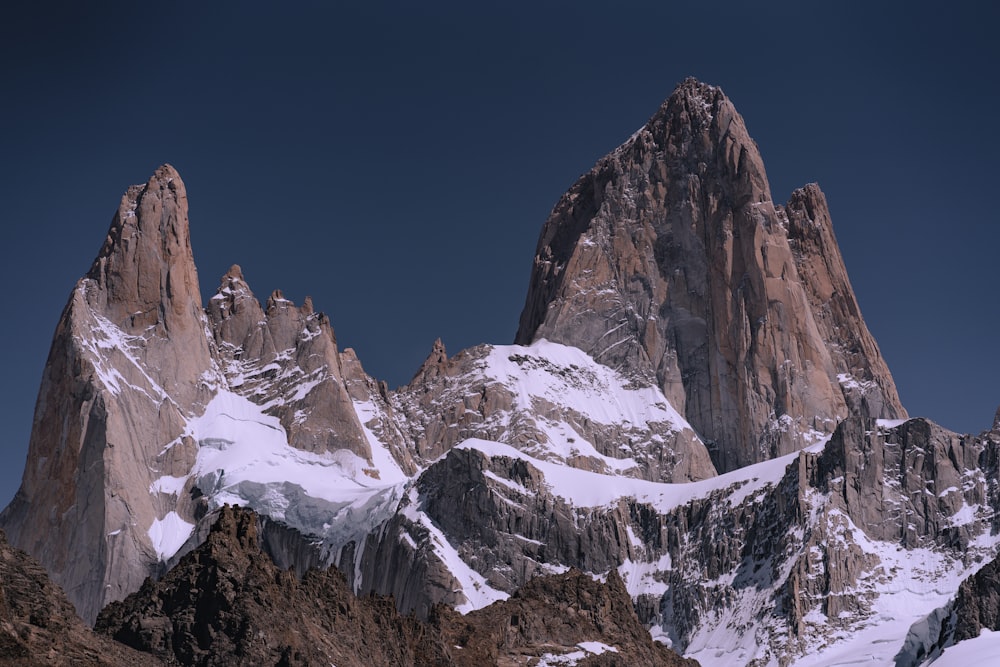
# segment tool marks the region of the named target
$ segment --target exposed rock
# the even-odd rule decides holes
[[[773,203],[760,155],[739,114],[720,89],[690,79],[683,82],[645,126],[580,179],[555,206],[541,233],[516,343],[524,344],[543,338],[579,347],[603,364],[655,381],[708,445],[720,473],[790,452],[830,432],[848,413],[892,419],[905,416],[890,375],[861,317],[833,236],[825,200],[815,185],[796,191],[785,209]]]
[[[413,476],[419,469],[411,439],[402,429],[402,421],[395,413],[386,383],[377,381],[365,372],[353,348],[347,348],[340,354],[341,365],[345,387],[353,402],[359,418],[364,428],[371,432],[376,439],[387,448],[404,473]],[[382,474],[376,469],[374,474]]]
[[[371,463],[371,450],[344,384],[340,357],[332,327],[324,314],[315,312],[310,299],[301,307],[297,307],[277,290],[271,293],[264,310],[243,278],[241,267],[233,266],[225,276],[215,296],[210,300],[207,311],[219,358],[230,388],[253,401],[267,406],[267,412],[278,417],[287,434],[289,444],[299,449],[320,453],[348,450]]]
[[[578,350],[542,342],[531,347],[482,345],[464,350],[449,359],[440,339],[410,384],[393,393],[392,403],[399,430],[406,434],[418,459],[428,464],[468,437],[508,443],[538,458],[561,461],[574,467],[667,482],[683,482],[714,476],[716,472],[703,443],[657,388],[604,369]]]
[[[952,640],[956,642],[978,637],[983,629],[1000,631],[1000,559],[994,559],[974,575],[968,578],[961,584],[952,607],[954,615],[952,622],[953,631]]]
[[[1000,556],[990,560],[973,574],[962,581],[954,597],[945,605],[933,611],[924,619],[912,626],[902,648],[896,657],[896,667],[915,667],[941,656],[942,651],[960,642],[976,638],[985,630],[1000,631]],[[997,479],[1000,434],[996,428],[984,434],[982,440],[987,444],[980,456],[980,462],[987,482],[986,491],[975,496],[982,504],[962,506],[952,517],[952,523],[957,516],[962,519],[992,512],[993,533],[997,531],[996,509],[1000,495]],[[958,494],[950,493],[951,498]]]
[[[845,421],[822,451],[806,451],[682,488],[583,472],[568,477],[564,467],[535,459],[511,447],[475,440],[454,448],[420,475],[395,516],[356,551],[345,552],[341,567],[362,589],[394,594],[401,608],[425,616],[440,602],[467,610],[504,597],[535,576],[574,567],[592,572],[619,571],[643,621],[659,627],[676,649],[698,658],[724,655],[731,665],[786,665],[837,640],[879,625],[880,598],[901,590],[935,590],[946,576],[972,571],[998,551],[994,526],[1000,505],[1000,489],[996,483],[998,439],[957,435],[925,420],[891,423],[856,418]],[[914,614],[929,613],[937,594],[907,600]],[[453,564],[459,559],[476,574],[465,574]]]
[[[107,238],[88,275],[79,281],[59,322],[42,379],[22,485],[0,520],[12,543],[37,557],[68,595],[83,618],[91,622],[104,604],[138,588],[158,558],[148,528],[174,510],[192,514],[186,498],[164,498],[150,493],[150,484],[160,475],[182,474],[193,463],[195,452],[190,442],[161,453],[184,434],[185,415],[200,409],[212,395],[200,378],[212,363],[188,235],[187,200],[184,185],[171,166],[160,167],[146,185],[130,187],[116,212]]]
[[[604,585],[576,569],[563,574],[539,577],[528,582],[509,599],[462,616],[447,607],[436,607],[430,624],[440,628],[445,644],[456,648],[452,653],[455,665],[474,667],[481,665],[526,665],[543,656],[579,656],[578,665],[604,665],[695,666],[697,661],[682,658],[662,645],[654,642],[636,617],[631,600],[617,572],[612,571]],[[589,646],[590,651],[580,649]]]
[[[205,543],[192,552],[159,582],[147,581],[138,592],[102,611],[97,629],[171,664],[198,665],[272,664],[295,665],[331,664],[352,666],[528,664],[526,658],[577,651],[580,642],[598,642],[618,652],[614,661],[581,664],[693,665],[653,642],[635,615],[623,586],[613,575],[606,586],[578,572],[533,582],[509,602],[462,617],[451,609],[436,607],[427,625],[399,615],[391,599],[374,596],[354,597],[338,570],[308,570],[300,580],[292,571],[281,571],[262,550],[257,517],[252,512],[225,507]]]
[[[196,665],[278,664],[390,665],[414,664],[414,657],[428,650],[438,663],[441,648],[422,640],[420,627],[397,615],[391,600],[383,598],[355,599],[337,570],[310,570],[300,581],[293,571],[280,570],[262,550],[257,516],[252,513],[227,507],[222,510],[207,540],[158,582],[148,580],[136,594],[103,610],[97,624],[97,630],[173,664]]]
[[[0,530],[0,664],[21,667],[76,665],[115,666],[153,666],[162,664],[159,660],[131,649],[92,632],[77,616],[72,606],[61,589],[50,581],[44,570],[33,558],[9,545],[4,534]]]

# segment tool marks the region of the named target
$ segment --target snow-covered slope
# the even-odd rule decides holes
[[[439,343],[412,382],[393,394],[392,406],[401,430],[407,433],[424,462],[430,462],[461,441],[473,438],[507,443],[534,457],[592,471],[659,481],[689,481],[714,476],[715,470],[703,442],[657,387],[641,383],[595,361],[580,350],[541,339],[528,346],[504,346],[482,345],[463,351],[449,359]]]
[[[660,392],[602,366],[577,349],[540,340],[529,346],[479,346],[448,359],[441,348],[408,386],[390,393],[366,376],[351,356],[326,354],[332,339],[320,315],[273,300],[264,319],[250,323],[239,346],[225,341],[239,312],[231,289],[228,316],[209,318],[201,326],[216,356],[198,378],[205,400],[181,412],[175,436],[144,453],[150,478],[145,491],[154,510],[149,519],[109,530],[109,540],[137,534],[150,545],[152,572],[198,541],[198,521],[224,503],[244,505],[298,532],[329,564],[341,567],[355,590],[393,594],[403,610],[425,613],[438,601],[469,611],[506,597],[533,576],[577,567],[599,577],[616,568],[654,636],[707,665],[756,664],[824,665],[856,660],[896,661],[909,634],[952,597],[961,579],[997,553],[990,520],[998,504],[992,438],[960,438],[924,421],[847,420],[834,435],[799,452],[696,481],[663,481],[698,477],[689,461],[708,458],[700,439]],[[145,361],[147,338],[122,333],[95,315],[85,352],[93,358],[95,384],[117,400],[133,393],[147,403],[175,403]],[[331,395],[349,413],[323,411]]]
[[[78,283],[60,320],[42,382],[23,484],[0,520],[12,543],[39,557],[87,620],[163,571],[204,536],[215,509],[226,502],[249,506],[262,515],[267,552],[284,566],[336,565],[356,592],[392,594],[401,611],[427,615],[436,602],[469,611],[510,595],[535,575],[577,568],[596,577],[619,572],[642,620],[659,639],[709,665],[840,664],[859,660],[902,664],[920,659],[962,579],[995,557],[1000,526],[1000,431],[964,438],[922,419],[906,420],[888,370],[862,319],[836,246],[824,197],[815,184],[795,192],[786,207],[773,204],[758,152],[730,101],[718,89],[689,79],[628,143],[601,161],[560,200],[541,235],[518,339],[525,345],[479,345],[449,357],[439,341],[409,384],[394,391],[368,375],[352,350],[340,350],[330,320],[307,299],[298,307],[276,290],[262,304],[235,265],[226,273],[215,295],[203,305],[190,244],[185,186],[169,165],[126,193],[92,269]]]

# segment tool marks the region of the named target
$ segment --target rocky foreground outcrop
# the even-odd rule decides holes
[[[253,512],[224,506],[205,543],[186,556],[161,581],[148,580],[138,592],[102,611],[96,630],[172,664],[195,665],[332,665],[361,667],[411,665],[528,665],[544,656],[574,655],[580,665],[695,665],[654,642],[638,620],[623,584],[613,575],[605,585],[577,571],[533,581],[509,600],[463,616],[447,607],[435,607],[427,624],[398,614],[392,599],[378,596],[355,597],[338,570],[310,570],[299,580],[293,571],[279,569],[262,549],[258,518]]]
[[[707,443],[719,473],[788,453],[830,432],[847,415],[889,418],[906,416],[891,376],[863,320],[834,237],[826,199],[816,184],[795,191],[785,207],[773,203],[761,156],[739,113],[720,89],[689,79],[682,83],[645,126],[578,180],[555,206],[540,235],[516,342],[523,344],[542,338],[578,347],[602,363],[657,382],[667,397]]]
[[[159,660],[93,633],[78,617],[62,590],[50,581],[44,569],[32,558],[9,544],[0,530],[0,664],[15,667],[58,667],[66,665],[88,665],[104,667],[155,667],[163,664]]]

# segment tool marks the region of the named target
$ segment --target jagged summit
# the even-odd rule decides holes
[[[889,664],[907,635],[948,603],[962,579],[996,556],[998,430],[964,438],[921,419],[906,420],[887,369],[859,311],[834,236],[825,197],[814,183],[795,191],[783,207],[772,202],[759,152],[723,91],[688,79],[634,136],[604,158],[559,200],[540,237],[517,345],[480,345],[448,354],[439,339],[410,383],[393,391],[367,374],[353,350],[339,350],[330,320],[307,300],[299,307],[276,289],[262,304],[235,265],[202,309],[187,234],[186,196],[174,171],[164,168],[145,184],[129,188],[91,273],[80,280],[59,323],[42,382],[23,485],[0,519],[12,542],[39,558],[86,620],[154,578],[117,627],[159,643],[169,628],[185,647],[195,636],[163,615],[160,592],[178,593],[175,619],[191,619],[209,601],[234,599],[190,567],[215,561],[237,577],[254,572],[212,555],[243,556],[260,563],[261,581],[277,582],[273,569],[253,547],[209,533],[211,518],[226,504],[251,507],[267,530],[257,536],[289,585],[271,592],[300,609],[320,600],[286,568],[337,567],[337,587],[392,596],[398,611],[424,617],[462,613],[499,629],[480,649],[522,636],[584,651],[572,633],[600,577],[656,636],[708,665],[813,663],[845,658]],[[545,574],[557,574],[558,588],[579,598],[527,623],[518,589]],[[471,643],[449,635],[447,647],[473,655]],[[280,635],[290,637],[320,616],[311,613]],[[265,632],[275,603],[256,609]],[[465,664],[493,664],[489,650]]]
[[[237,264],[233,264],[227,271],[223,278],[223,282],[232,279],[241,281],[245,280],[243,275],[242,268]]]
[[[201,301],[190,239],[186,188],[177,171],[171,165],[164,165],[157,169],[145,185],[130,187],[122,198],[103,246],[87,275],[106,296],[105,308],[110,319],[117,324],[137,329],[157,324],[168,329],[201,310]]]
[[[829,433],[850,412],[888,418],[905,416],[889,371],[863,321],[833,235],[825,199],[814,185],[794,193],[787,207],[773,205],[760,154],[737,111],[721,89],[690,79],[684,81],[642,129],[590,169],[556,204],[540,235],[516,342],[523,345],[542,338],[578,347],[600,362],[657,385],[709,445],[716,468],[724,472],[799,449]]]
[[[689,77],[681,83],[648,122],[645,127],[658,148],[666,152],[667,163],[674,167],[674,177],[683,178],[693,174],[703,180],[707,177],[719,180],[720,184],[730,188],[727,193],[732,203],[737,206],[749,202],[771,201],[771,193],[759,149],[749,134],[742,117],[720,87],[709,85]]]

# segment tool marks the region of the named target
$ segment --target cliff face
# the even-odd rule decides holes
[[[687,79],[642,129],[583,176],[558,202],[541,232],[516,342],[523,344],[542,338],[578,347],[600,362],[656,383],[707,444],[720,473],[790,452],[829,434],[847,413],[886,418],[905,417],[891,377],[863,321],[833,235],[825,198],[815,184],[794,192],[786,207],[774,205],[760,154],[733,105],[718,88]]]
[[[163,448],[184,436],[186,416],[203,409],[211,395],[201,376],[211,365],[210,345],[204,334],[204,318],[189,237],[186,190],[175,170],[165,165],[143,186],[132,186],[123,197],[105,241],[89,273],[77,283],[58,325],[42,379],[22,486],[0,519],[12,543],[36,556],[68,594],[84,618],[92,621],[103,604],[137,588],[148,574],[157,549],[147,531],[175,508],[149,492],[151,483],[162,474],[178,474],[194,461],[191,447]]]
[[[428,467],[407,492],[396,515],[355,551],[345,550],[341,567],[360,589],[393,594],[402,609],[426,616],[439,601],[465,611],[499,600],[533,577],[570,568],[620,574],[643,621],[676,650],[706,664],[787,665],[858,636],[858,655],[879,662],[893,657],[911,625],[946,601],[964,577],[996,554],[995,519],[1000,506],[997,482],[998,441],[992,436],[959,436],[923,419],[896,423],[849,417],[826,443],[702,482],[672,485],[617,478],[549,463],[495,442],[467,440]]]
[[[905,421],[891,378],[859,313],[818,186],[798,189],[784,207],[772,204],[759,154],[729,100],[717,88],[686,80],[642,129],[583,177],[558,203],[542,232],[517,345],[480,345],[449,356],[439,341],[409,384],[394,391],[367,375],[353,350],[339,350],[330,321],[308,301],[297,307],[275,290],[262,305],[235,265],[203,308],[191,255],[184,185],[170,166],[127,192],[91,271],[79,282],[59,323],[44,373],[23,485],[0,519],[12,542],[38,557],[87,622],[108,604],[142,588],[140,595],[106,613],[103,628],[168,660],[254,660],[394,663],[421,655],[458,664],[544,658],[544,650],[605,652],[576,656],[593,664],[614,664],[612,645],[628,664],[656,662],[665,654],[623,629],[622,586],[644,626],[672,647],[709,664],[783,664],[840,651],[877,662],[891,659],[913,623],[943,607],[965,577],[998,555],[997,433],[961,437],[922,419]],[[342,628],[341,614],[385,635],[392,646],[339,650],[295,635],[298,627]],[[426,619],[439,635],[428,639],[393,615],[398,611]],[[394,597],[364,608],[339,589]],[[253,508],[259,520],[222,508],[229,503]],[[556,600],[527,602],[526,595],[556,590]],[[534,586],[534,577],[562,576]]]
[[[354,666],[528,664],[528,659],[576,654],[577,661],[589,654],[601,655],[600,645],[617,658],[612,664],[678,665],[693,664],[654,642],[638,620],[622,583],[613,575],[605,585],[578,571],[533,581],[511,599],[463,616],[446,607],[435,608],[426,624],[399,614],[392,599],[375,596],[355,597],[338,571],[309,569],[300,579],[292,571],[280,571],[263,549],[260,519],[250,511],[223,507],[205,542],[186,556],[159,582],[148,581],[138,592],[102,611],[96,630],[172,664],[197,665],[234,665],[257,664],[300,665],[332,664]]]
[[[0,664],[19,667],[56,667],[64,665],[91,665],[103,667],[154,667],[162,664],[159,660],[116,643],[105,637],[93,634],[80,620],[62,590],[50,581],[44,569],[27,554],[9,545],[4,534],[0,530]]]

